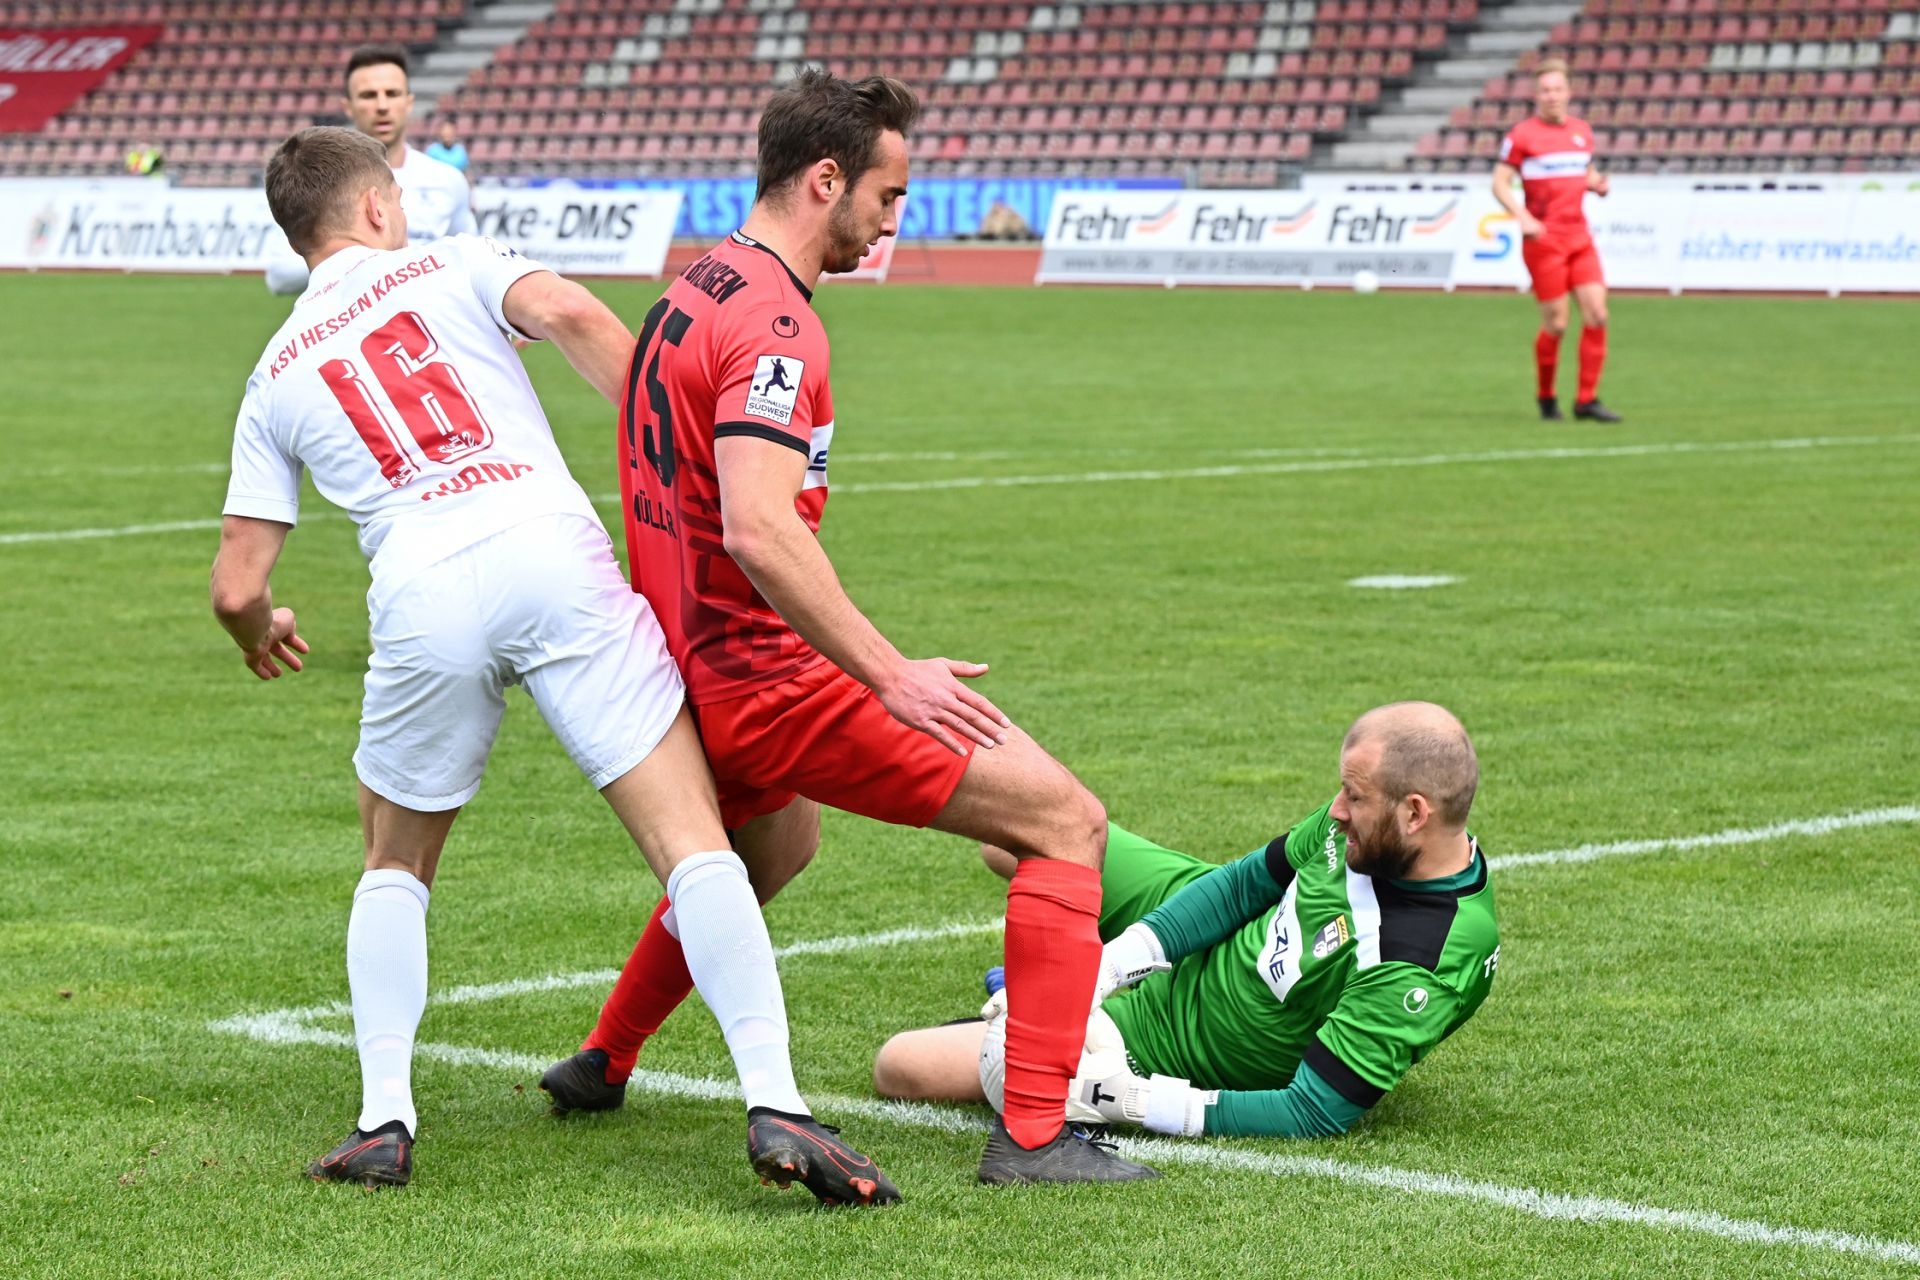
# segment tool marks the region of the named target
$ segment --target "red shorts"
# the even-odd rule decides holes
[[[1567,294],[1571,288],[1587,284],[1604,282],[1599,256],[1590,236],[1577,239],[1551,232],[1539,237],[1522,241],[1522,251],[1537,300],[1544,302],[1553,301]]]
[[[723,825],[730,830],[784,807],[798,795],[838,809],[898,825],[925,827],[946,806],[969,764],[974,744],[963,741],[968,753],[956,755],[933,738],[894,719],[871,690],[825,660],[791,679],[739,697],[692,707],[717,784]]]

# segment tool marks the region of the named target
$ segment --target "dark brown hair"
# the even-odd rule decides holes
[[[876,164],[879,136],[888,129],[906,135],[920,115],[920,103],[911,88],[891,77],[875,76],[856,81],[841,80],[823,69],[810,67],[771,96],[758,124],[757,199],[782,191],[794,178],[824,158],[835,160],[852,186]]]
[[[299,131],[282,143],[268,163],[265,184],[270,211],[295,251],[305,255],[317,245],[325,233],[350,220],[350,204],[366,189],[394,181],[383,144],[353,129],[334,126],[316,126]]]
[[[395,44],[377,44],[359,47],[349,56],[342,82],[348,81],[355,72],[365,67],[391,64],[398,66],[404,75],[410,75],[408,54],[402,46]]]

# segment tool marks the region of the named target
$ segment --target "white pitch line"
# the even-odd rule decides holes
[[[1548,1220],[1590,1223],[1609,1222],[1698,1232],[1746,1244],[1813,1248],[1902,1263],[1920,1263],[1920,1244],[1904,1240],[1771,1224],[1702,1211],[1673,1209],[1594,1196],[1576,1196],[1386,1166],[1361,1166],[1319,1157],[1263,1154],[1242,1149],[1177,1145],[1165,1140],[1125,1140],[1119,1144],[1128,1155],[1158,1163],[1179,1163],[1282,1177],[1320,1177],[1393,1191],[1478,1201]]]
[[[1387,590],[1418,590],[1455,584],[1460,580],[1454,575],[1413,575],[1388,574],[1358,577],[1348,581],[1347,586],[1362,589]]]
[[[1400,469],[1497,462],[1617,459],[1669,455],[1715,454],[1920,443],[1920,434],[1858,437],[1815,437],[1733,442],[1671,442],[1620,446],[1478,451],[1470,453],[1324,459],[1283,463],[1186,468],[985,477],[956,477],[921,481],[859,482],[832,487],[840,494],[948,490],[1092,483],[1128,482],[1336,472],[1375,469]]]
[[[1618,1223],[1707,1234],[1750,1245],[1802,1247],[1858,1255],[1886,1261],[1920,1263],[1920,1243],[1840,1232],[1778,1225],[1702,1211],[1676,1209],[1593,1196],[1575,1196],[1390,1166],[1364,1166],[1321,1157],[1266,1153],[1167,1140],[1126,1138],[1119,1145],[1130,1156],[1161,1165],[1186,1165],[1273,1177],[1318,1178],[1403,1193],[1483,1202],[1545,1220]],[[977,1111],[919,1103],[814,1095],[817,1110],[828,1115],[849,1115],[954,1134],[984,1134],[988,1127]],[[351,1034],[309,1027],[300,1016],[334,1012],[338,1006],[219,1021],[211,1027],[271,1043],[353,1047]],[[516,1052],[428,1042],[415,1045],[415,1056],[456,1066],[483,1067],[535,1078],[551,1064],[540,1057]],[[738,1102],[738,1082],[643,1069],[635,1071],[627,1086],[630,1092],[717,1102]]]
[[[1920,806],[1904,805],[1850,813],[1783,822],[1757,828],[1731,829],[1699,836],[1630,840],[1604,844],[1587,844],[1565,849],[1503,856],[1489,856],[1489,866],[1497,871],[1539,865],[1582,863],[1616,856],[1750,844],[1791,836],[1820,836],[1841,830],[1886,825],[1920,823]]]
[[[1383,457],[1324,458],[1304,461],[1171,469],[1122,470],[984,477],[952,477],[915,481],[846,483],[832,488],[841,495],[1241,477],[1532,461],[1597,460],[1655,456],[1715,454],[1920,443],[1920,434],[1855,437],[1815,437],[1727,442],[1668,442],[1637,445],[1510,450]],[[147,533],[218,529],[218,519],[70,530],[41,530],[0,534],[0,546],[137,535]],[[621,502],[618,494],[593,495],[593,503],[607,507]],[[303,523],[335,515],[329,512],[303,517]]]
[[[940,940],[1002,931],[1004,919],[983,920],[961,921],[930,927],[911,926],[867,934],[838,936],[792,943],[775,949],[775,958],[840,953],[899,944]],[[538,992],[609,986],[619,977],[619,969],[603,969],[451,988],[432,997],[432,1003],[470,1003]],[[333,1012],[346,1012],[345,1006],[336,1006]]]
[[[192,531],[216,530],[221,527],[220,519],[191,520],[109,527],[31,531],[0,534],[0,545],[12,545],[134,536],[147,534]]]

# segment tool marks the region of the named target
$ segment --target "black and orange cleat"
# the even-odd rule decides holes
[[[317,1181],[355,1182],[368,1187],[407,1185],[411,1173],[413,1138],[401,1121],[392,1120],[367,1133],[356,1129],[331,1151],[308,1166],[308,1176]]]
[[[622,1107],[626,1097],[625,1084],[609,1084],[606,1078],[608,1055],[604,1049],[586,1048],[550,1066],[538,1081],[538,1087],[549,1095],[554,1115],[564,1115],[572,1111],[606,1111]]]
[[[1573,412],[1576,419],[1612,424],[1623,422],[1623,417],[1596,399],[1576,403]]]
[[[784,1188],[799,1181],[825,1206],[853,1205],[878,1206],[898,1203],[902,1199],[897,1189],[872,1160],[839,1140],[837,1128],[820,1124],[811,1117],[794,1115],[762,1106],[749,1109],[748,1153],[754,1169],[764,1183],[772,1183]]]

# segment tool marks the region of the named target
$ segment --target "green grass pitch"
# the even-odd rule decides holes
[[[0,1056],[8,1066],[0,1251],[15,1276],[1266,1276],[1913,1275],[1920,1267],[1920,880],[1911,810],[1859,826],[1498,871],[1505,949],[1487,1008],[1342,1141],[1203,1143],[1147,1188],[988,1190],[972,1185],[983,1114],[958,1108],[929,1123],[872,1106],[870,1055],[891,1030],[970,1013],[1000,942],[991,932],[793,957],[783,965],[802,1087],[899,1181],[907,1204],[890,1213],[826,1213],[752,1181],[723,1044],[696,1000],[642,1058],[698,1096],[636,1092],[623,1113],[555,1123],[533,1086],[539,1064],[572,1050],[604,992],[594,984],[429,1005],[420,1039],[449,1049],[417,1066],[422,1125],[415,1185],[394,1194],[307,1183],[300,1170],[350,1125],[359,1094],[351,1050],[212,1030],[216,1021],[345,1000],[341,939],[360,854],[349,771],[365,652],[364,570],[348,524],[311,497],[275,581],[315,646],[307,673],[264,686],[247,678],[204,599],[233,415],[249,366],[286,310],[253,280],[10,276],[1,284],[0,647],[6,670],[0,739]],[[1419,696],[1454,707],[1476,737],[1484,774],[1474,825],[1492,855],[1676,838],[1911,806],[1920,800],[1915,620],[1920,614],[1920,460],[1911,303],[1618,298],[1605,396],[1629,421],[1608,431],[1533,418],[1530,303],[1520,297],[826,287],[818,300],[834,338],[838,422],[825,541],[853,596],[907,653],[991,661],[986,690],[1145,835],[1222,860],[1260,844],[1332,794],[1339,734],[1368,705]],[[430,913],[433,991],[615,967],[659,890],[518,694],[482,793],[454,830]],[[960,841],[829,814],[820,859],[768,912],[778,944],[994,918],[1002,892]],[[614,491],[612,416],[550,350],[528,357],[574,471],[596,496]],[[1454,577],[1430,590],[1358,590],[1350,580],[1384,573]],[[658,286],[603,287],[635,322]]]

